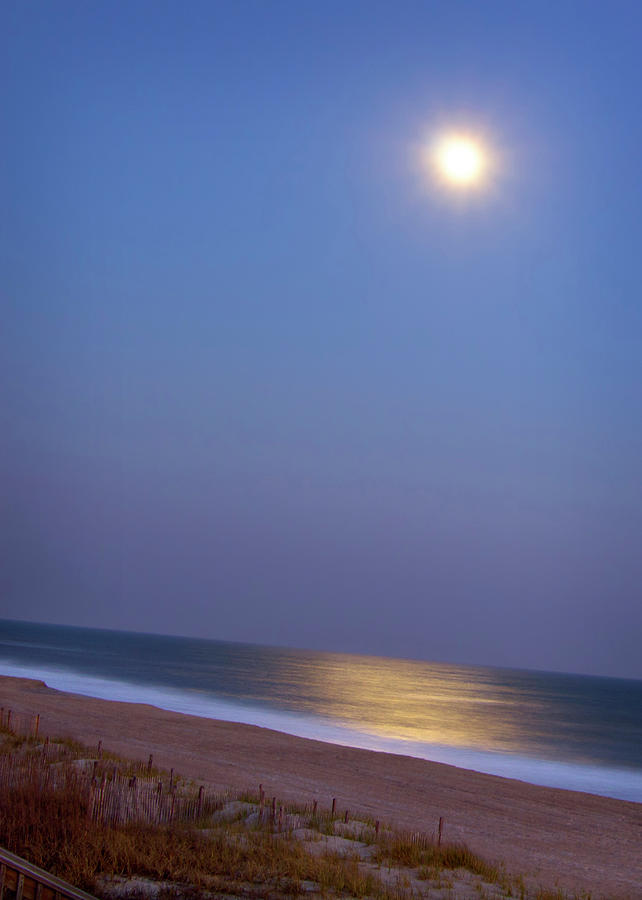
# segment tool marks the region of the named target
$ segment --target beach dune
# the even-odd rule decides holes
[[[504,863],[511,873],[525,876],[527,883],[600,897],[636,900],[642,899],[642,805],[583,793],[552,789],[404,756],[346,747],[297,737],[254,726],[207,719],[170,712],[146,705],[102,700],[53,690],[39,681],[2,677],[0,681],[0,704],[20,716],[40,714],[40,735],[72,736],[91,745],[101,740],[106,748],[123,755],[146,760],[151,753],[156,763],[216,788],[256,788],[262,783],[267,795],[302,803],[317,798],[321,806],[329,806],[335,796],[340,808],[365,813],[403,828],[432,832],[443,816],[446,840],[464,843],[490,861]]]

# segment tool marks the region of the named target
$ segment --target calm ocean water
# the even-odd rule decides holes
[[[579,790],[642,802],[642,681],[454,665],[257,646],[216,641],[46,625],[0,620],[0,674],[40,678],[54,688],[110,699],[146,702],[171,710],[265,726],[293,734],[349,745],[417,756],[536,783]]]

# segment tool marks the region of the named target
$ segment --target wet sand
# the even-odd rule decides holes
[[[340,810],[360,811],[403,828],[434,832],[440,816],[445,820],[445,840],[464,843],[491,862],[504,863],[510,872],[547,889],[590,893],[592,898],[642,900],[642,805],[583,793],[547,788],[405,756],[351,748],[292,736],[262,728],[168,712],[148,705],[100,700],[57,691],[35,681],[0,676],[0,704],[20,716],[40,714],[40,735],[72,736],[91,745],[102,739],[105,748],[126,756],[146,760],[151,752],[157,765],[169,768],[217,788],[256,788],[262,783],[267,795],[305,803],[316,797],[321,806],[329,806],[335,796]]]

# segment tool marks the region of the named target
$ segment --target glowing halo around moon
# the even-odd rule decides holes
[[[436,164],[442,176],[455,185],[466,186],[478,183],[484,169],[484,155],[479,144],[467,137],[451,136],[440,141],[436,150]]]
[[[468,192],[477,191],[487,186],[491,174],[492,160],[490,151],[481,139],[464,132],[444,132],[425,145],[423,153],[424,168],[428,168],[432,176],[444,188],[459,192]]]

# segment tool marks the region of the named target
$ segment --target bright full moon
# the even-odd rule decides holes
[[[481,183],[487,167],[487,156],[481,144],[472,138],[462,135],[448,135],[440,139],[434,148],[433,155],[433,164],[442,180],[453,186],[462,188],[473,187]]]

